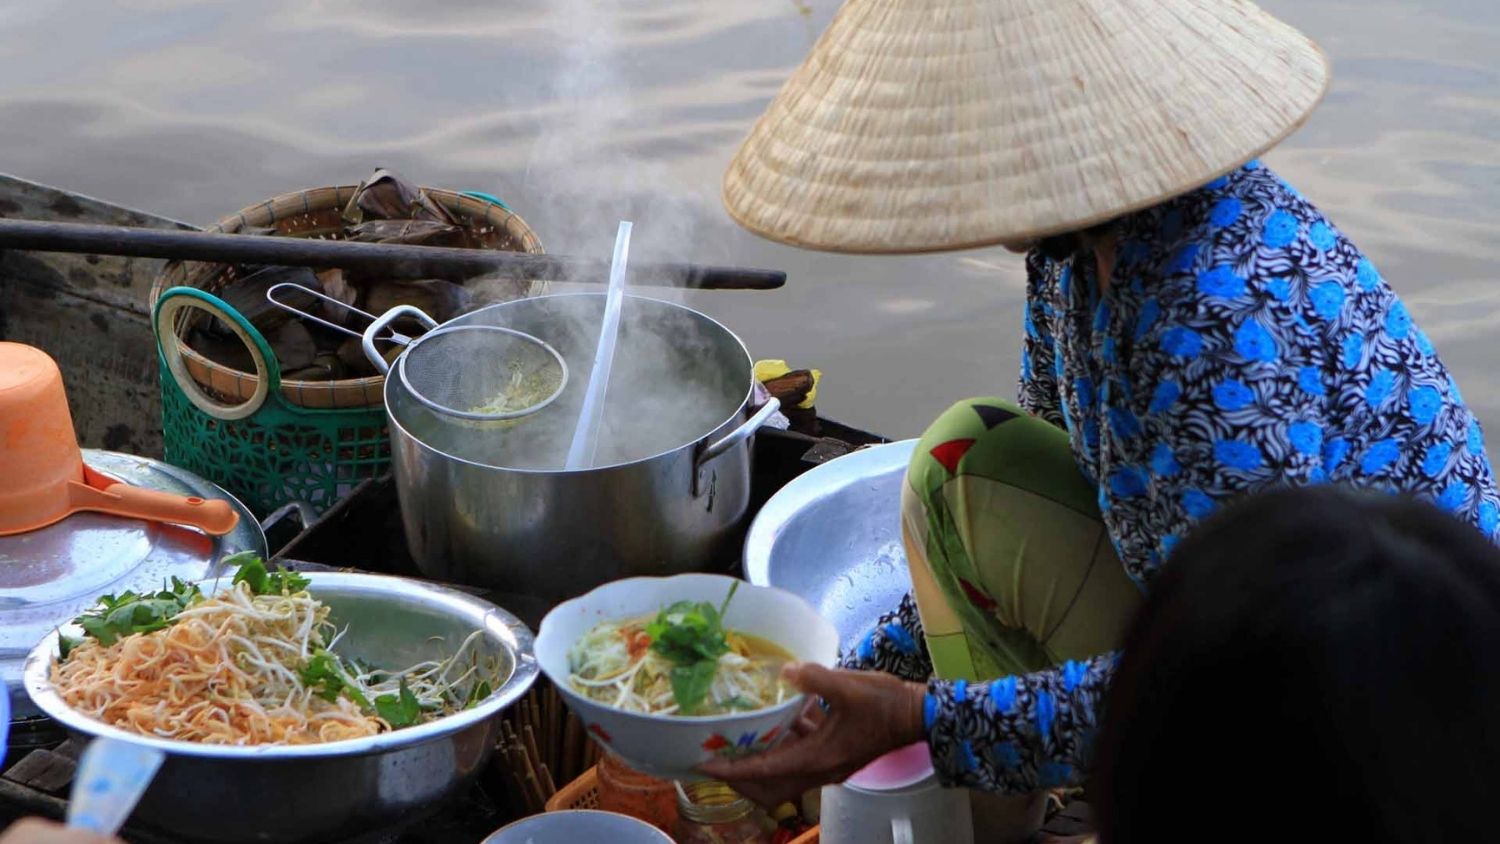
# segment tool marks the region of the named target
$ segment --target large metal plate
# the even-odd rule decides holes
[[[746,577],[751,583],[780,587],[806,598],[838,629],[842,651],[852,648],[874,625],[881,614],[894,608],[911,587],[901,540],[900,515],[900,487],[917,441],[909,440],[868,448],[837,458],[798,477],[775,494],[757,516],[748,533],[744,555]]]

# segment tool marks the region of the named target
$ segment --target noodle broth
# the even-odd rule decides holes
[[[777,705],[795,696],[798,692],[781,678],[782,667],[797,660],[790,651],[760,636],[732,630],[723,631],[728,650],[717,658],[704,700],[689,713],[681,710],[672,679],[673,663],[655,649],[647,628],[656,617],[653,613],[625,620],[600,622],[578,640],[569,655],[571,689],[592,701],[626,711],[657,715],[712,716],[748,712]]]

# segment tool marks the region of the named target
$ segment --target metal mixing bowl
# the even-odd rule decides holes
[[[476,628],[485,630],[480,655],[501,662],[495,691],[475,707],[439,720],[367,738],[301,746],[226,747],[144,737],[101,723],[71,710],[54,690],[48,678],[59,644],[56,630],[30,652],[24,670],[25,689],[40,709],[76,735],[106,736],[162,749],[168,757],[132,818],[181,839],[222,842],[330,842],[373,830],[404,826],[434,810],[470,782],[487,765],[498,738],[500,713],[529,689],[538,674],[531,631],[509,613],[476,597],[435,585],[389,576],[340,573],[309,573],[312,593],[331,608],[331,619],[348,630],[338,645],[341,654],[392,669],[453,652]]]
[[[894,609],[911,586],[901,539],[900,514],[901,485],[917,441],[910,440],[867,448],[835,459],[804,473],[776,493],[759,512],[748,533],[744,555],[745,574],[750,583],[779,587],[805,598],[838,629],[841,653],[853,648],[874,625],[882,613]]]

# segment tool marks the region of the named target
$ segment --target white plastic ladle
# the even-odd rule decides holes
[[[95,738],[82,754],[71,792],[67,815],[67,826],[92,832],[105,837],[114,836],[124,824],[155,776],[165,758],[162,750],[109,738]]]
[[[613,360],[623,301],[623,293],[632,223],[623,220],[619,225],[611,266],[609,284],[599,341],[590,378],[577,425],[567,456],[565,467],[570,471],[594,466],[606,392]]]
[[[0,696],[0,760],[4,760],[7,754],[11,712],[8,689],[6,694]]]
[[[99,738],[90,743],[83,753],[75,776],[67,813],[67,827],[93,832],[107,838],[115,835],[123,825],[154,777],[166,755],[160,750],[106,738]],[[7,752],[10,721],[10,703],[8,695],[0,695],[0,760]]]

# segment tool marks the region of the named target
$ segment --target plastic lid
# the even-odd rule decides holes
[[[891,791],[909,787],[929,778],[934,774],[929,747],[924,741],[898,749],[878,758],[848,778],[845,784],[868,791]]]

